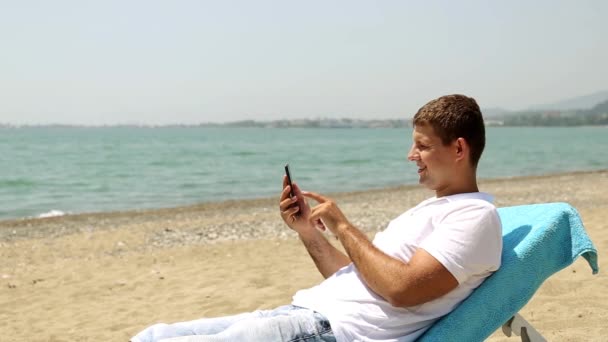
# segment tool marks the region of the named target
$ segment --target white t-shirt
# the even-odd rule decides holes
[[[429,302],[414,307],[394,307],[366,286],[354,264],[348,264],[316,287],[296,292],[292,304],[314,310],[327,317],[338,342],[365,341],[413,341],[429,328],[437,319],[451,311],[477,287],[488,276],[500,266],[502,247],[502,229],[500,220],[490,195],[477,192],[428,199],[394,219],[384,231],[378,233],[373,241],[374,245],[388,255],[408,263],[418,248],[423,248],[445,266],[457,280],[459,285],[447,294]]]

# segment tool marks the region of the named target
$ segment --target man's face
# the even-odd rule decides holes
[[[438,197],[449,191],[450,184],[453,178],[454,162],[453,149],[451,145],[444,146],[440,137],[436,135],[432,126],[428,125],[415,125],[413,133],[413,143],[408,155],[408,160],[415,162],[418,167],[419,183],[436,192]]]

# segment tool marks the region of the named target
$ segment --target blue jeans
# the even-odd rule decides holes
[[[164,339],[185,342],[219,342],[236,341],[317,342],[336,342],[328,320],[322,315],[312,310],[290,305],[279,307],[273,310],[259,310],[249,313],[245,313],[232,316],[197,320],[172,324],[156,324],[149,327],[132,338],[131,342],[141,342],[164,341]]]

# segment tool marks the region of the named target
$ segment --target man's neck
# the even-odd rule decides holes
[[[459,194],[463,193],[467,193],[480,192],[477,184],[476,177],[475,173],[474,172],[470,175],[454,178],[462,181],[452,184],[442,189],[436,190],[436,197],[441,197]]]

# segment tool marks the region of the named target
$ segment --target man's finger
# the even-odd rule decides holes
[[[284,186],[284,187],[280,197],[280,201],[284,201],[283,200],[290,197],[290,189],[288,185]]]
[[[301,193],[306,197],[312,198],[313,199],[320,203],[323,203],[329,201],[329,198],[326,197],[314,192],[310,192],[306,191]]]
[[[286,198],[281,201],[279,205],[281,211],[284,211],[295,203],[297,203],[290,198]]]
[[[314,208],[311,208],[311,211],[309,215],[309,221],[314,224],[315,220],[316,221],[319,217],[320,219],[319,206],[315,206]]]
[[[284,215],[288,216],[288,217],[296,214],[300,209],[300,208],[296,206],[297,207],[289,208],[287,209],[282,212]]]
[[[322,209],[320,205],[318,205],[312,209],[311,213],[309,217],[309,222],[314,226],[322,230],[325,230],[326,228],[322,220],[321,216]]]

